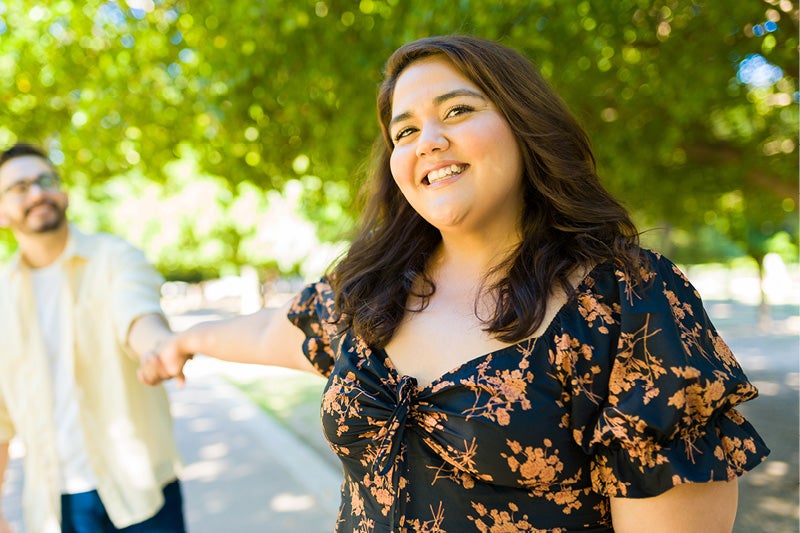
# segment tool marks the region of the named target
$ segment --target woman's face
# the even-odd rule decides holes
[[[486,233],[515,231],[518,227],[523,206],[522,162],[519,147],[508,123],[493,103],[445,57],[433,56],[413,63],[400,74],[394,90],[389,130],[394,146],[390,162],[393,177],[404,196],[419,214],[444,234],[455,231]]]

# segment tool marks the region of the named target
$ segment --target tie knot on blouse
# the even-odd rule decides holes
[[[396,388],[396,403],[392,412],[385,424],[381,429],[376,437],[378,448],[374,468],[376,474],[386,475],[396,461],[404,435],[408,414],[416,398],[417,382],[415,378],[408,376],[402,376]]]

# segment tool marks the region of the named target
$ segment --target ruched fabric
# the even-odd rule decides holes
[[[326,438],[343,463],[344,480],[337,532],[394,532],[435,531],[456,533],[493,531],[610,532],[609,496],[644,497],[657,495],[681,483],[730,480],[761,463],[770,451],[735,406],[758,395],[707,317],[698,294],[673,263],[650,251],[637,284],[611,263],[598,265],[579,284],[575,297],[564,305],[542,335],[470,360],[421,388],[411,376],[399,376],[388,355],[339,328],[331,320],[334,296],[326,280],[307,286],[294,302],[288,318],[306,333],[305,353],[317,370],[329,378],[322,400],[321,417]]]

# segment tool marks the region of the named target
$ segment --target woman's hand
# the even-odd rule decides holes
[[[302,347],[305,340],[305,334],[285,317],[292,301],[288,301],[281,309],[263,309],[255,313],[219,320],[198,323],[185,330],[161,339],[159,345],[142,356],[137,374],[140,381],[148,385],[154,385],[175,377],[180,387],[185,381],[183,370],[186,363],[195,354],[202,354],[219,360],[240,363],[272,365],[317,373],[304,354]]]
[[[187,361],[192,358],[194,354],[187,352],[181,348],[180,334],[175,334],[168,338],[155,349],[148,352],[141,358],[139,368],[137,372],[138,379],[143,383],[149,385],[156,385],[166,380],[175,378],[180,388],[185,384],[185,377],[183,369]]]

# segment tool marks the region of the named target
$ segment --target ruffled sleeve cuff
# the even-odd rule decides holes
[[[331,320],[334,303],[332,289],[325,278],[317,282],[306,286],[296,297],[287,314],[289,321],[302,330],[306,337],[303,346],[304,353],[317,371],[324,376],[330,376],[335,360],[335,353],[330,340],[336,335],[336,326]]]
[[[595,440],[596,448],[591,476],[594,491],[610,496],[641,498],[656,496],[682,483],[720,481],[731,480],[752,469],[763,461],[770,451],[752,426],[734,408],[713,418],[705,427],[685,427],[669,441],[661,441],[639,417],[605,414],[597,429]]]
[[[593,404],[576,397],[574,415],[576,438],[593,458],[592,482],[595,490],[605,495],[638,498],[655,496],[681,483],[731,480],[761,463],[770,452],[757,432],[736,410],[736,406],[757,396],[757,390],[748,380],[728,347],[719,336],[706,314],[699,295],[673,263],[657,254],[650,253],[642,272],[643,283],[632,284],[625,272],[615,271],[616,288],[610,283],[598,283],[609,289],[603,294],[595,294],[596,299],[619,310],[604,342],[614,339],[615,347],[607,344],[610,360],[604,360],[598,351],[585,362],[577,362],[577,374],[581,376],[581,365],[593,364],[607,372],[607,389],[601,400]],[[602,345],[599,337],[593,345]]]

